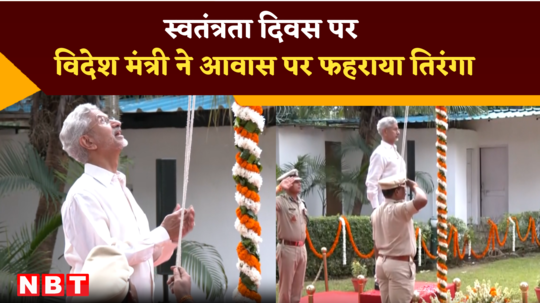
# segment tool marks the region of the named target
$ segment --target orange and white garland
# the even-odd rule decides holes
[[[238,302],[261,302],[261,297],[258,291],[261,280],[261,271],[259,251],[259,245],[262,241],[261,234],[261,227],[257,219],[257,215],[260,209],[260,198],[259,193],[262,183],[260,158],[262,151],[258,146],[259,136],[263,131],[265,123],[262,107],[242,107],[235,102],[232,106],[235,118],[234,123],[234,136],[235,146],[239,151],[236,156],[236,162],[232,169],[233,177],[236,183],[235,199],[239,206],[236,210],[236,217],[235,227],[241,236],[241,240],[238,244],[237,249],[238,261],[237,265],[240,275],[238,287],[233,292],[233,301]]]
[[[438,222],[437,226],[438,240],[437,278],[437,297],[440,303],[447,303],[447,276],[448,268],[446,264],[448,252],[448,233],[447,210],[447,190],[446,192],[447,185],[446,181],[447,167],[446,159],[447,151],[447,137],[446,133],[448,128],[447,110],[445,106],[436,106],[436,120],[437,140],[436,144],[437,154],[437,164],[438,170],[437,179],[438,183],[437,192],[437,214]]]

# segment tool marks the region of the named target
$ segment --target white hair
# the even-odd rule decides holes
[[[377,124],[377,129],[378,133],[382,136],[382,132],[386,129],[396,124],[398,124],[397,120],[393,117],[385,117],[381,119],[380,119]]]
[[[88,160],[88,151],[82,147],[79,142],[80,137],[86,133],[92,121],[90,113],[94,110],[99,110],[98,106],[88,103],[77,106],[66,118],[59,136],[64,150],[69,156],[81,163],[85,165]]]

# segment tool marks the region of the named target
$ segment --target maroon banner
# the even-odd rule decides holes
[[[23,2],[0,3],[2,35],[0,41],[0,51],[47,94],[212,95],[496,95],[540,95],[538,72],[540,66],[540,51],[538,35],[540,3],[536,2],[469,2],[425,3],[421,2],[131,2]],[[125,57],[143,56],[152,58],[155,47],[161,49],[166,57],[167,75],[162,75],[162,63],[157,61],[159,76],[147,71],[155,61],[141,61],[141,75],[127,69],[129,62]],[[270,34],[276,34],[274,17],[266,15],[266,39],[261,38],[261,14],[266,10],[279,19],[299,21],[296,39],[294,23],[280,23],[281,41]],[[163,20],[191,20],[191,38],[176,32],[174,40],[166,30],[170,25]],[[77,67],[78,75],[70,74],[69,57],[88,57],[90,53],[92,57],[114,57],[118,60],[79,60]],[[297,60],[297,76],[293,74],[294,61],[290,61],[288,70],[282,57],[311,57],[308,76],[302,68],[303,60]],[[220,75],[203,73],[205,56],[220,61]],[[354,25],[355,40],[348,32],[349,22],[342,23],[342,38],[338,37],[339,23],[331,30],[328,20],[358,20]],[[190,75],[186,75],[186,67],[179,71],[177,49],[182,49],[193,59],[190,63]],[[424,52],[415,53],[419,59],[415,77],[411,51],[420,49],[439,59],[432,61],[433,76]],[[243,20],[250,20],[250,39],[246,38],[246,24],[240,23],[242,39],[234,27]],[[55,61],[56,51],[62,47],[74,54],[58,54],[68,61]],[[259,61],[261,57],[275,58],[273,73],[260,62],[269,65],[270,61]],[[198,38],[194,30],[208,20],[208,39],[201,26]],[[319,25],[319,39],[313,31],[302,31],[308,27],[314,28]],[[213,35],[222,27],[225,38]],[[462,60],[456,57],[473,57],[475,61]],[[61,62],[61,75],[57,74],[57,62]],[[321,57],[333,58],[333,62],[321,61]],[[112,74],[112,63],[116,63],[116,75]],[[252,57],[252,65],[241,57]],[[440,57],[453,57],[452,60],[441,61]],[[236,57],[225,62],[222,57]],[[87,49],[88,53],[81,55],[81,49]]]

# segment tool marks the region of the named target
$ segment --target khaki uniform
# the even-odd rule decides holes
[[[416,273],[416,268],[413,259],[416,252],[416,239],[412,216],[418,212],[414,206],[412,201],[401,202],[386,198],[386,202],[377,208],[371,216],[373,228],[373,239],[378,250],[378,257],[376,263],[376,274],[380,289],[382,303],[410,303],[414,293],[414,288]],[[402,257],[409,256],[409,261],[392,259],[391,257]]]
[[[292,197],[286,195],[276,196],[277,234],[279,243],[276,249],[276,255],[279,272],[279,303],[296,303],[300,302],[302,292],[303,288],[307,262],[307,253],[304,241],[306,238],[306,228],[308,221],[308,214],[302,199],[298,198],[296,202]]]

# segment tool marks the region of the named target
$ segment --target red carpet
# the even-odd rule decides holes
[[[338,302],[349,303],[358,303],[358,293],[351,291],[353,292],[330,291],[326,292],[323,290],[314,294],[314,303],[334,303]],[[428,303],[431,303],[431,297],[435,297],[436,283],[426,282],[415,282],[415,290],[419,292],[421,297]],[[381,303],[380,292],[375,290],[370,290],[361,294],[361,303]],[[453,298],[455,295],[455,287],[453,283],[447,284]],[[308,297],[306,296],[301,298],[300,303],[308,303]]]

